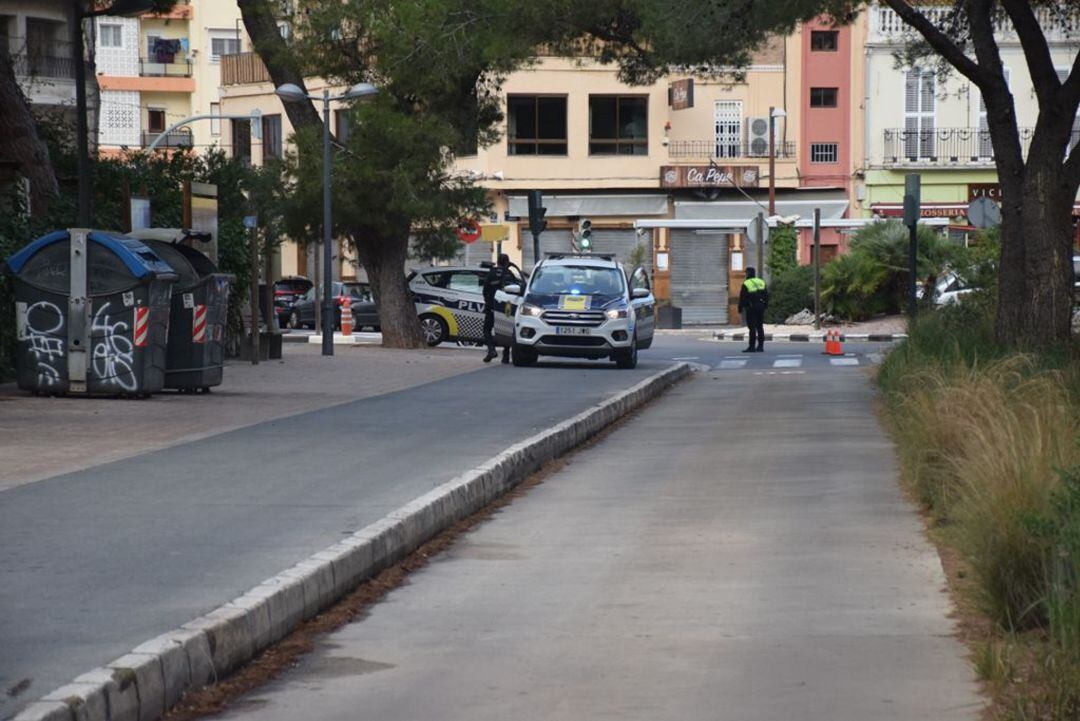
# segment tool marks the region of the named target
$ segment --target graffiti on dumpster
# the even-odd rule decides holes
[[[24,314],[19,312],[20,338],[29,342],[29,353],[33,356],[38,374],[38,382],[40,386],[50,386],[60,383],[59,364],[64,364],[65,354],[65,340],[59,335],[64,329],[65,317],[55,304],[45,301],[40,301],[27,307]],[[35,318],[39,323],[44,320],[42,326],[35,325]]]
[[[94,313],[91,328],[93,342],[91,350],[92,368],[94,374],[104,386],[113,386],[126,391],[134,391],[138,389],[137,379],[133,369],[134,362],[132,341],[128,334],[130,327],[128,323],[121,320],[113,322],[109,313],[111,304],[107,302]]]

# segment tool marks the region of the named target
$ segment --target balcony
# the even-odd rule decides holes
[[[187,129],[179,129],[166,134],[160,132],[150,131],[143,131],[141,134],[141,144],[143,148],[147,148],[156,140],[163,135],[166,137],[158,144],[157,148],[184,148],[193,146],[193,139],[192,132]]]
[[[139,65],[139,73],[141,77],[191,77],[192,73],[192,63],[186,60],[169,62],[161,62],[152,58],[140,58]]]
[[[3,38],[4,42],[0,43],[0,52],[8,56],[12,63],[14,74],[18,77],[69,79],[75,79],[76,65],[72,44],[57,40],[28,44],[24,37]],[[92,67],[87,63],[87,76],[93,78]]]
[[[669,158],[682,160],[705,159],[729,160],[742,159],[769,159],[768,145],[757,142],[729,143],[713,140],[687,140],[671,141],[668,146]],[[796,143],[792,141],[775,143],[775,158],[785,160],[794,160],[796,156]]]
[[[959,127],[928,130],[884,129],[884,166],[899,165],[940,167],[957,166],[992,166],[996,162],[989,130],[972,127]],[[1019,128],[1022,151],[1025,156],[1035,128]]]
[[[266,68],[258,54],[253,52],[246,52],[234,54],[221,55],[221,82],[223,86],[253,84],[271,82],[271,78]]]

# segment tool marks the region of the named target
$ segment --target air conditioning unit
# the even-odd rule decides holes
[[[746,139],[747,155],[750,157],[767,157],[769,153],[769,121],[768,117],[753,117],[748,119],[746,130]]]

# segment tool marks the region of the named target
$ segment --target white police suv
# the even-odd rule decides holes
[[[518,366],[532,365],[541,355],[583,358],[610,358],[621,368],[636,367],[639,350],[647,349],[652,344],[655,322],[655,303],[645,269],[639,267],[629,274],[612,256],[600,254],[550,254],[535,267],[527,285],[507,285],[495,298],[504,304],[504,311],[496,314],[495,335],[500,344],[512,346],[513,363]]]

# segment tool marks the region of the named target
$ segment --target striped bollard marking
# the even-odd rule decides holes
[[[193,311],[192,342],[201,344],[206,342],[207,318],[207,305],[195,305]]]
[[[148,346],[150,310],[148,307],[137,307],[135,310],[134,347],[144,347]]]

